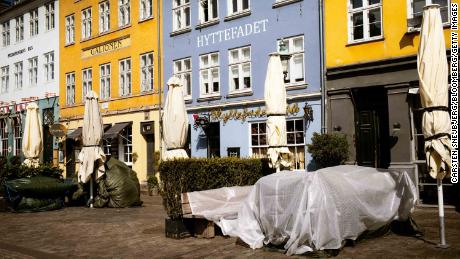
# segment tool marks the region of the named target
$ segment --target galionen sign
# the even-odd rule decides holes
[[[115,39],[105,42],[89,47],[82,49],[82,58],[88,58],[99,55],[103,54],[123,48],[130,46],[131,42],[129,35]]]

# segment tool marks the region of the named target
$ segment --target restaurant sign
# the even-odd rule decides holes
[[[130,35],[105,42],[92,46],[82,49],[82,58],[88,58],[99,55],[103,54],[130,46],[131,44],[131,40],[129,36]]]
[[[50,130],[49,128],[51,134],[54,136],[59,138],[62,137],[66,136],[67,132],[67,127],[62,124],[53,124],[52,126],[51,124]]]

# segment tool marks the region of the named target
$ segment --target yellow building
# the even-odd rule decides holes
[[[60,102],[61,122],[68,127],[68,135],[62,150],[64,155],[60,157],[61,166],[65,168],[67,178],[76,175],[78,154],[81,148],[81,128],[83,124],[84,104],[84,96],[91,89],[100,96],[100,106],[105,126],[104,143],[104,150],[106,154],[123,161],[137,172],[139,179],[143,182],[153,171],[153,152],[159,148],[159,110],[161,76],[159,60],[160,55],[161,33],[158,18],[161,11],[160,1],[146,0],[82,0],[78,1],[60,1],[59,21],[60,25]]]
[[[340,1],[325,0],[325,34],[327,78],[327,127],[329,132],[339,132],[346,135],[351,145],[349,163],[354,164],[407,171],[418,185],[421,201],[425,203],[436,202],[436,196],[430,196],[431,191],[436,193],[435,186],[429,185],[433,182],[426,173],[421,122],[420,98],[418,94],[417,54],[420,36],[420,27],[424,6],[435,0],[393,0],[389,1],[375,0]],[[440,9],[445,28],[445,37],[448,57],[450,54],[450,1],[435,1],[442,4]]]

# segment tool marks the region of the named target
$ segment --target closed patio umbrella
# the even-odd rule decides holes
[[[38,104],[34,103],[30,103],[27,107],[26,119],[24,131],[23,136],[23,140],[22,147],[25,158],[24,165],[31,167],[37,167],[39,164],[39,158],[40,154],[43,149],[42,132],[42,123],[40,117]]]
[[[290,167],[291,163],[290,158],[292,156],[287,146],[286,127],[286,91],[284,85],[282,64],[279,53],[271,53],[269,56],[269,60],[265,82],[264,95],[267,117],[267,124],[268,150],[267,154],[269,159],[269,163],[270,167],[275,168],[279,171],[280,167]]]
[[[187,140],[188,124],[188,119],[184,99],[182,85],[180,79],[176,77],[171,77],[168,81],[168,91],[165,103],[163,118],[163,139],[165,146],[165,159],[184,158],[189,158],[184,148]]]
[[[437,180],[441,243],[441,248],[446,246],[444,226],[444,215],[442,183],[443,177],[450,176],[451,168],[451,143],[450,138],[451,126],[448,108],[448,67],[441,15],[438,5],[429,5],[424,8],[423,19],[420,36],[420,42],[418,54],[418,70],[420,85],[420,93],[421,101],[424,111],[422,121],[422,129],[425,140],[425,150],[427,163],[427,167],[431,176]]]

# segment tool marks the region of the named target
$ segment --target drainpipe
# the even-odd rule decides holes
[[[160,25],[161,17],[160,4],[163,0],[157,0],[157,16],[156,20],[157,24],[157,58],[158,80],[158,84],[159,106],[159,133],[160,137],[159,148],[159,159],[161,162],[162,158],[162,146],[163,134],[162,121],[163,123],[162,116],[162,82],[161,63],[162,65],[161,58],[161,23]]]
[[[324,29],[324,0],[318,0],[319,8],[319,15],[320,47],[321,48],[320,55],[320,64],[321,72],[320,70],[321,100],[321,133],[327,133],[326,121],[327,117],[326,117],[327,93],[325,79],[325,52]]]

